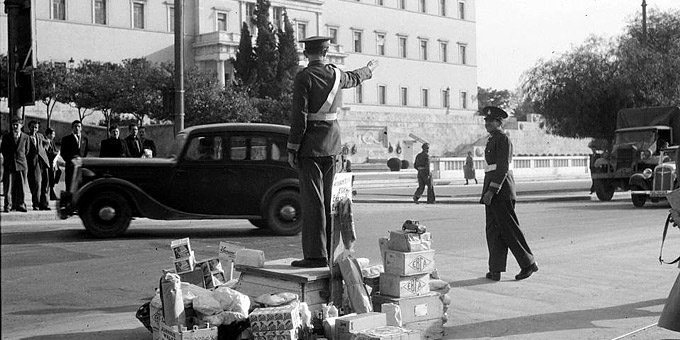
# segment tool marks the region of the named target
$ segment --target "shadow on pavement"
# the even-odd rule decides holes
[[[652,312],[642,309],[665,304],[665,299],[651,300],[603,308],[569,311],[526,316],[514,318],[487,321],[445,328],[445,339],[469,339],[495,337],[504,337],[518,335],[560,331],[566,330],[596,328],[604,328],[593,323],[597,321],[624,319],[631,319],[641,317],[658,317],[660,312]]]
[[[466,280],[454,281],[449,282],[451,288],[458,288],[475,286],[489,284],[493,284],[497,283],[496,281],[492,281],[483,277],[478,278]]]
[[[18,311],[11,314],[18,315],[48,315],[70,313],[100,312],[111,313],[120,313],[127,312],[134,316],[137,310],[142,304],[141,302],[139,306],[123,306],[104,308],[59,308],[43,309],[27,311]]]
[[[146,340],[151,339],[151,334],[147,329],[140,327],[141,328],[126,330],[120,330],[100,331],[94,332],[72,333],[26,337],[18,338],[21,340],[59,340],[63,339],[76,340],[89,340],[93,339],[104,340],[114,339],[139,340]]]

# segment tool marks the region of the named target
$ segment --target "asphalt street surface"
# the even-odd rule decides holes
[[[484,235],[484,207],[477,203],[480,186],[437,186],[438,204],[417,204],[409,200],[414,188],[363,189],[358,192],[353,208],[358,240],[355,246],[356,255],[379,264],[378,238],[399,227],[407,219],[417,219],[433,233],[439,275],[452,286],[449,295],[452,301],[444,339],[680,339],[680,333],[657,328],[655,324],[678,271],[677,266],[659,265],[658,258],[663,224],[669,208],[667,203],[656,203],[634,209],[626,193],[617,193],[611,202],[598,202],[588,191],[589,181],[570,183],[533,183],[534,187],[521,182],[517,210],[522,227],[541,270],[525,281],[515,281],[513,277],[520,270],[511,255],[508,259],[508,271],[499,283],[485,280],[487,253]],[[2,258],[2,339],[152,339],[135,316],[136,309],[152,296],[161,271],[173,265],[169,242],[178,238],[189,237],[199,259],[214,256],[221,240],[264,251],[268,259],[300,257],[300,237],[274,237],[242,220],[216,221],[178,221],[168,222],[137,219],[121,238],[104,240],[89,238],[76,216],[64,221],[54,219],[54,214],[2,214],[1,240]],[[667,258],[677,256],[680,249],[680,231],[671,231],[664,253]]]

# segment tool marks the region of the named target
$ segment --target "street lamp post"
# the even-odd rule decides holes
[[[174,123],[175,129],[175,135],[184,128],[184,63],[183,50],[184,46],[183,41],[183,0],[174,0],[174,18],[175,22],[174,33],[174,40],[175,44],[174,48],[175,56],[174,60],[175,64],[175,119]]]
[[[646,0],[642,0],[642,5],[641,3],[642,11],[642,43],[643,47],[646,47],[647,43],[647,36],[646,9],[647,3],[646,5]]]
[[[450,104],[450,87],[447,86],[446,91],[445,89],[446,95],[445,103],[446,105],[446,112],[447,116],[449,114]]]

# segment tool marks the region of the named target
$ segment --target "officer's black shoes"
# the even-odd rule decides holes
[[[291,266],[295,267],[308,268],[318,268],[327,267],[328,265],[326,258],[311,258],[307,259],[297,260],[291,262]]]
[[[414,196],[413,199],[413,201],[417,204],[419,204],[419,198],[418,198]]]
[[[490,280],[496,281],[500,281],[501,277],[501,273],[499,272],[489,272],[487,273],[486,273],[485,277]]]
[[[539,269],[536,263],[532,264],[532,265],[521,270],[520,273],[515,276],[516,281],[517,280],[522,280],[527,278],[531,276],[533,273],[538,271]]]

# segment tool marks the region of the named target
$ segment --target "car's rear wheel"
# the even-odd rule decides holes
[[[284,190],[275,194],[269,202],[267,209],[267,213],[265,217],[268,227],[274,234],[289,236],[298,234],[302,229],[300,196],[297,191],[289,190]]]
[[[631,194],[631,200],[634,206],[637,207],[642,207],[645,205],[648,195],[642,194]],[[644,189],[638,186],[632,186],[630,191],[640,191]]]
[[[114,237],[120,235],[129,227],[132,217],[131,207],[125,198],[119,193],[111,191],[105,191],[85,198],[79,207],[79,215],[87,231],[94,236],[103,238],[108,237]]]
[[[610,201],[613,197],[616,188],[611,181],[607,180],[597,179],[594,183],[596,195],[600,201]]]
[[[267,221],[264,219],[249,219],[249,221],[254,227],[265,229],[269,227],[267,224]]]

